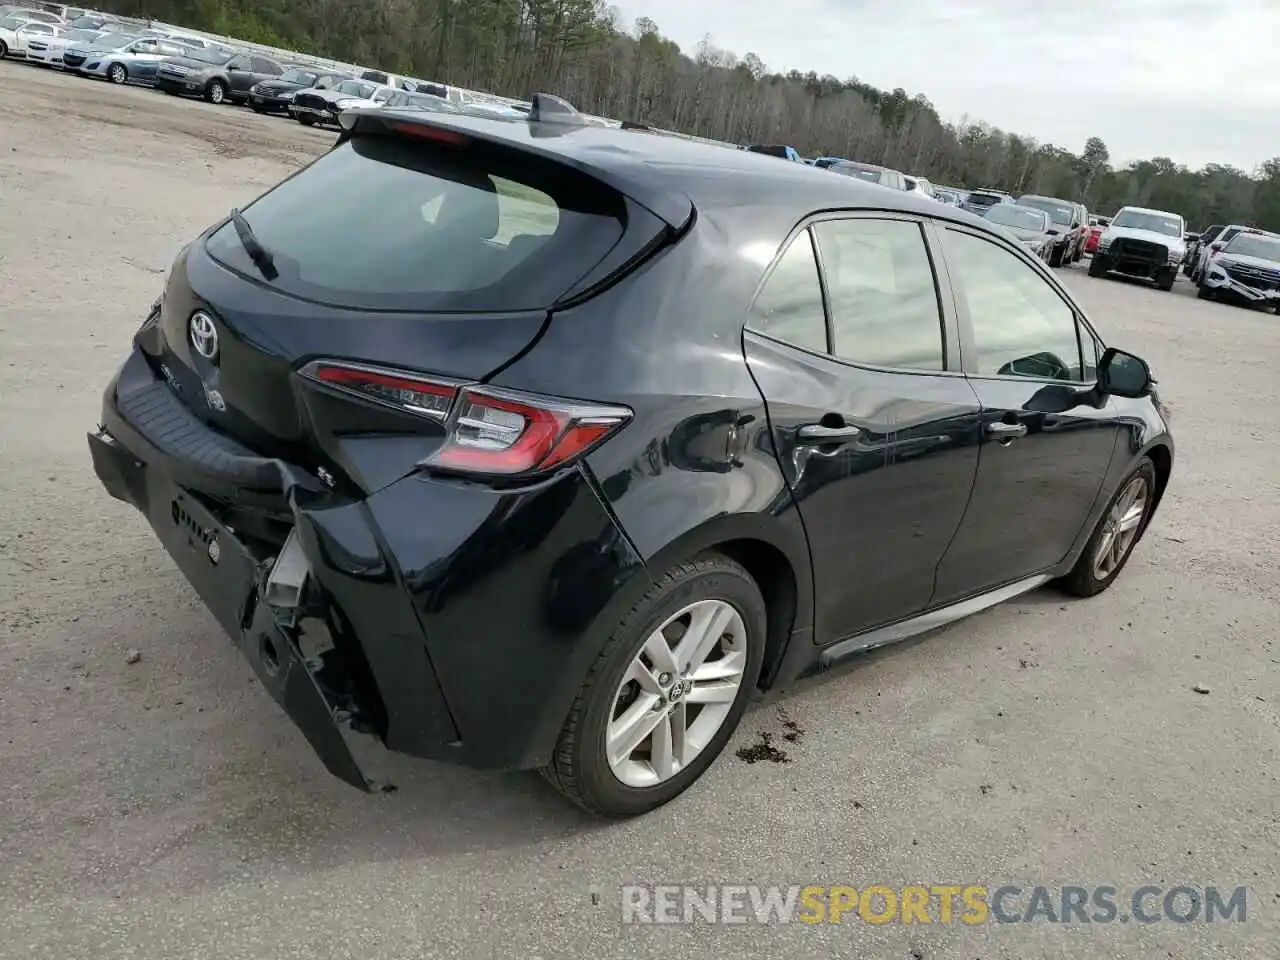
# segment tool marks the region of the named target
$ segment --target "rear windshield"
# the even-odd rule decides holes
[[[478,148],[444,147],[420,138],[367,135],[339,145],[241,211],[260,244],[272,255],[278,276],[266,282],[284,292],[313,301],[354,308],[435,311],[508,311],[546,308],[604,258],[623,235],[624,216],[621,196],[560,166]],[[230,221],[210,235],[205,249],[217,260],[255,280],[263,280]]]

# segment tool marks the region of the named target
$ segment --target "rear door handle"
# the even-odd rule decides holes
[[[862,435],[862,429],[854,425],[834,426],[828,426],[820,424],[807,424],[800,427],[798,431],[798,438],[801,442],[814,444],[843,442],[856,439]]]
[[[998,421],[987,424],[987,432],[1000,439],[1005,440],[1024,436],[1029,432],[1025,423],[1010,423]]]

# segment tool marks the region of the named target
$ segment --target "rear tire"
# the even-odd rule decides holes
[[[766,639],[766,607],[758,586],[743,567],[720,554],[708,553],[669,569],[623,618],[604,645],[573,702],[550,763],[542,772],[552,785],[570,801],[588,812],[607,817],[636,816],[668,803],[695,782],[712,763],[734,733],[759,678]],[[704,667],[732,660],[742,668],[735,694],[720,687],[727,697],[717,702],[703,699],[710,684],[726,683],[712,678],[698,681],[699,670],[682,661],[681,620],[670,620],[695,603],[703,611],[723,611],[731,626],[720,626],[720,616],[711,617],[709,655],[722,650],[724,660],[705,660]],[[625,717],[643,698],[656,699],[653,715],[669,712],[671,730],[689,726],[688,738],[661,739],[661,725],[620,760],[606,751],[610,727],[630,726]],[[659,743],[692,742],[704,738],[705,745],[667,777],[660,775]],[[684,702],[684,691],[664,700],[628,677],[644,677],[648,684],[682,677],[703,694]],[[663,655],[670,640],[676,663],[672,673],[662,674],[661,659],[649,655],[656,641]],[[729,705],[718,726],[696,730],[705,710]],[[644,670],[643,653],[652,672]],[[650,714],[642,708],[639,722]]]
[[[1103,592],[1117,579],[1145,532],[1155,507],[1156,474],[1153,462],[1145,456],[1119,487],[1097,524],[1084,550],[1072,570],[1056,583],[1066,592],[1077,597],[1091,597]],[[1131,537],[1124,541],[1124,525],[1130,522],[1134,524]],[[1136,487],[1141,503],[1132,499],[1124,505]]]

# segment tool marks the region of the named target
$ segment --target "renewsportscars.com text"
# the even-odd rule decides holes
[[[1110,885],[1061,887],[975,884],[887,885],[875,884],[863,887],[827,885],[758,886],[754,885],[634,885],[621,887],[622,922],[630,924],[746,924],[817,924],[846,922],[963,925],[1038,923],[1065,924],[1246,922],[1247,914],[1247,888],[1141,885],[1126,890]]]

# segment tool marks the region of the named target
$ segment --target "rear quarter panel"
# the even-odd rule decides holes
[[[802,523],[778,465],[763,402],[744,360],[741,336],[746,307],[765,266],[740,254],[729,225],[715,223],[702,216],[685,237],[607,291],[580,306],[555,314],[540,341],[525,357],[495,378],[502,386],[580,399],[626,404],[635,418],[622,432],[588,457],[587,464],[604,498],[653,578],[672,566],[720,543],[743,539],[761,541],[779,552],[793,571],[796,594],[794,630],[807,630],[812,625],[812,584],[808,547]],[[758,241],[775,249],[787,227]]]

